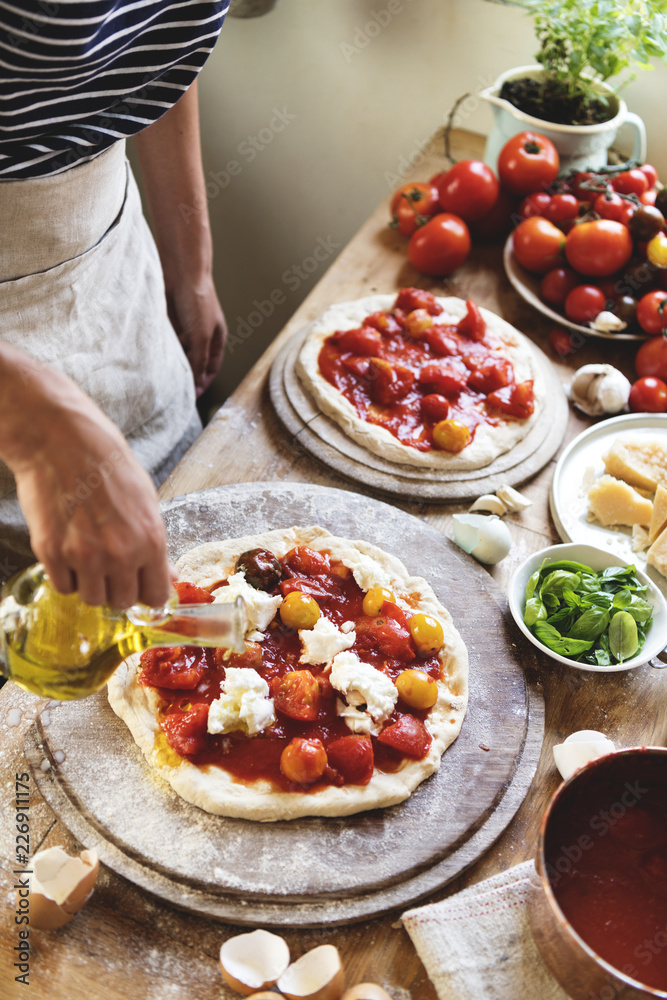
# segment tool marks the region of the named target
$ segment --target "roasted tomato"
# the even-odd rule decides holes
[[[418,759],[423,759],[433,740],[422,722],[413,715],[407,714],[402,716],[398,721],[386,727],[378,737],[378,741],[397,750],[403,754]]]
[[[453,359],[452,361],[443,361],[427,364],[422,367],[419,374],[419,383],[431,387],[439,394],[446,396],[456,395],[464,390],[469,378],[469,373],[461,362]]]
[[[335,343],[341,351],[368,357],[376,355],[383,345],[383,339],[380,333],[371,327],[365,326],[360,328],[339,332],[333,338]]]
[[[369,737],[361,735],[352,735],[342,737],[330,743],[326,747],[329,765],[341,774],[346,784],[367,785],[373,775],[374,765],[374,755],[371,741]]]
[[[483,361],[470,375],[467,385],[480,393],[487,394],[508,385],[514,381],[514,374],[512,364],[505,359],[496,359],[490,358]]]
[[[162,647],[147,650],[141,654],[141,672],[139,676],[139,683],[144,686],[152,686],[173,689],[193,690],[203,678],[208,668],[208,651],[199,647]]]
[[[406,396],[415,382],[415,374],[405,366],[374,357],[370,359],[369,369],[367,377],[371,383],[370,392],[372,398],[377,402],[384,405],[390,405]]]
[[[213,595],[208,591],[193,584],[185,581],[177,581],[174,586],[178,596],[180,604],[212,603],[214,599]]]
[[[383,613],[378,616],[364,616],[359,619],[356,627],[357,645],[360,649],[367,650],[376,649],[386,657],[403,662],[410,662],[416,656],[409,630],[406,626],[402,625],[392,617]]]
[[[431,316],[437,316],[443,311],[443,307],[437,302],[433,293],[429,292],[425,290],[412,287],[405,287],[400,290],[397,296],[395,304],[395,308],[403,311],[407,313],[419,309],[425,309]]]
[[[469,298],[466,302],[466,315],[457,323],[457,330],[459,334],[475,341],[482,341],[486,330],[486,324],[482,316],[479,307]]]
[[[521,383],[512,383],[486,396],[486,405],[510,416],[525,419],[534,413],[534,402],[533,381],[529,380]]]
[[[209,709],[209,704],[198,703],[185,713],[178,711],[168,714],[162,721],[162,727],[166,735],[167,741],[173,750],[181,756],[192,755],[202,752],[206,749],[208,741],[207,724]]]
[[[306,545],[298,545],[291,549],[281,560],[284,568],[290,576],[319,576],[328,574],[330,569],[330,559],[328,555],[317,551]]]
[[[308,669],[301,669],[284,674],[282,678],[275,678],[271,686],[271,691],[276,710],[292,719],[312,722],[316,720],[318,715],[320,691],[318,681]]]
[[[509,139],[500,152],[498,159],[498,175],[503,188],[515,195],[524,196],[550,185],[556,178],[560,165],[558,153],[554,145],[545,137],[533,132],[522,132]]]

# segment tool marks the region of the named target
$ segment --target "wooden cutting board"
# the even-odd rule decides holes
[[[124,724],[111,712],[104,692],[83,701],[50,705],[48,721],[39,719],[27,736],[26,751],[42,795],[83,845],[96,848],[105,865],[173,905],[234,923],[314,926],[360,920],[418,900],[451,880],[483,853],[505,828],[525,796],[535,771],[543,737],[543,703],[534,683],[536,667],[532,649],[504,613],[505,599],[495,591],[491,577],[436,530],[412,516],[383,503],[344,491],[307,485],[255,483],[203,491],[163,504],[172,560],[205,541],[302,524],[319,524],[336,534],[377,544],[402,559],[411,573],[424,576],[451,612],[470,654],[470,703],[460,736],[444,755],[440,770],[402,804],[341,819],[306,818],[289,822],[262,824],[210,815],[183,801],[149,769]]]

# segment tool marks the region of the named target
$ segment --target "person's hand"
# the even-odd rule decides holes
[[[227,332],[226,321],[215,290],[212,277],[208,276],[197,284],[187,279],[179,281],[178,286],[167,289],[168,314],[192,368],[197,396],[201,395],[214,379],[221,365]]]
[[[123,609],[139,601],[152,606],[161,606],[168,600],[172,575],[167,558],[165,533],[152,480],[138,463],[119,430],[68,378],[15,352],[23,360],[8,385],[0,410],[0,454],[15,474],[18,498],[29,528],[31,546],[58,592],[67,593],[77,591],[84,602],[94,605],[106,603]],[[17,360],[4,348],[0,366]]]

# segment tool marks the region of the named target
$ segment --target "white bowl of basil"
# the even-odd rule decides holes
[[[552,546],[535,553],[516,569],[509,586],[509,607],[518,627],[536,647],[559,662],[584,670],[604,672],[632,669],[643,664],[663,650],[667,643],[667,602],[646,574],[608,552],[585,544],[571,543]]]

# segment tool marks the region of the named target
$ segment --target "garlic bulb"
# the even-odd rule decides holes
[[[590,364],[579,368],[573,377],[569,392],[570,398],[574,405],[590,416],[620,413],[627,405],[631,386],[629,380],[619,371],[609,364]]]
[[[606,310],[599,313],[594,320],[590,322],[590,326],[597,331],[607,333],[619,332],[623,330],[627,327],[627,323],[618,316],[611,312]]]

